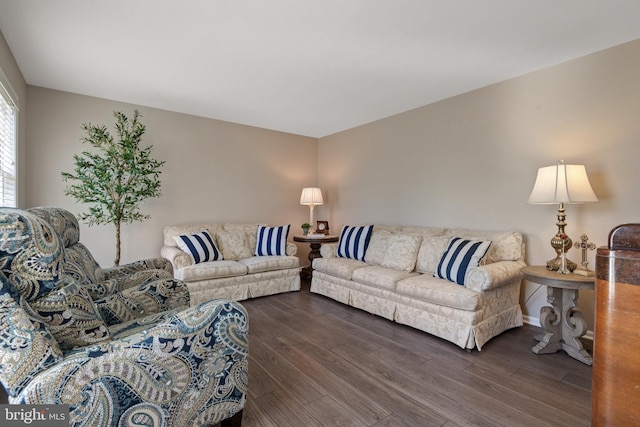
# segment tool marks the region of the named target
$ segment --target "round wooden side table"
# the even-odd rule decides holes
[[[544,330],[544,334],[537,345],[532,348],[533,353],[542,354],[554,353],[562,349],[570,356],[588,365],[593,365],[593,358],[584,348],[580,338],[587,332],[587,324],[577,303],[579,289],[594,290],[594,277],[574,274],[563,274],[549,270],[543,266],[528,266],[521,269],[526,280],[547,286],[547,302],[551,305],[540,308],[540,323]]]
[[[310,243],[311,250],[308,256],[310,264],[302,268],[302,276],[312,278],[313,266],[312,268],[313,259],[321,257],[320,250],[322,243],[329,243],[338,242],[340,236],[336,235],[312,234],[308,235],[296,235],[292,238],[295,242]]]

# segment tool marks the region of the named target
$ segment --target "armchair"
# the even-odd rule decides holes
[[[247,390],[248,338],[248,317],[240,303],[223,300],[214,300],[186,309],[175,308],[111,325],[106,323],[86,288],[66,267],[77,268],[69,259],[68,246],[52,226],[39,215],[18,209],[0,208],[0,379],[12,404],[68,404],[70,411],[70,423],[74,426],[113,426],[146,425],[178,427],[240,424]],[[161,287],[156,280],[141,286]],[[126,299],[128,289],[123,289],[117,297]],[[143,288],[138,287],[133,289],[143,295]]]
[[[114,325],[151,314],[173,309],[185,308],[189,306],[189,292],[186,284],[173,278],[173,268],[170,262],[163,258],[147,259],[112,268],[101,268],[86,246],[79,241],[79,223],[73,214],[64,209],[56,207],[36,207],[26,210],[48,223],[60,238],[65,250],[65,273],[87,290],[107,324]]]
[[[77,220],[71,212],[61,208],[47,206],[49,207],[36,207],[28,209],[29,212],[38,216],[50,225],[62,240],[68,256],[68,262],[73,264],[69,272],[81,283],[94,283],[106,280],[116,280],[118,290],[141,284],[148,280],[153,280],[154,277],[142,275],[135,277],[137,273],[147,273],[151,271],[156,274],[155,279],[173,278],[173,266],[166,258],[155,258],[137,261],[121,266],[102,269],[85,245],[79,242],[79,225]]]

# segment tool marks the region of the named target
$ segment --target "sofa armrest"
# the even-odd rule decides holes
[[[520,270],[526,265],[522,260],[516,261],[501,261],[481,266],[470,268],[465,281],[465,288],[479,292],[504,286],[522,279],[523,275]]]
[[[297,246],[295,243],[291,242],[287,242],[286,251],[286,255],[291,256],[295,256],[297,252]]]
[[[191,257],[177,247],[171,246],[163,246],[160,251],[161,256],[169,260],[175,270],[186,267],[193,264]]]
[[[323,244],[320,249],[321,256],[324,258],[333,258],[337,257],[337,253],[338,245],[337,243],[326,243],[328,244]]]

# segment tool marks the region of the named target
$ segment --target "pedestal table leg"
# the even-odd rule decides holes
[[[569,355],[582,362],[588,365],[592,365],[593,361],[592,357],[584,348],[580,338],[587,332],[587,323],[577,305],[578,295],[578,290],[574,289],[563,289],[563,304],[562,339],[563,343],[562,347]]]
[[[310,263],[308,267],[304,267],[302,270],[303,276],[311,279],[313,270],[312,264],[314,259],[321,257],[320,249],[321,247],[321,242],[310,242],[311,251],[309,252],[308,259]]]
[[[535,354],[545,354],[554,353],[561,349],[566,351],[568,355],[588,365],[593,363],[592,357],[584,348],[580,338],[586,333],[587,323],[577,306],[578,290],[574,289],[564,289],[547,286],[547,300],[550,305],[542,308],[540,314],[540,323],[545,331],[539,343],[531,349]]]
[[[561,343],[562,334],[561,317],[563,312],[562,307],[563,302],[562,297],[562,289],[547,286],[547,301],[551,306],[542,307],[540,313],[540,322],[541,326],[544,330],[544,335],[540,338],[540,342],[531,349],[535,354],[543,354],[554,353],[562,348],[562,341]]]

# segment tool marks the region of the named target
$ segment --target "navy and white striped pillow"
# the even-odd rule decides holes
[[[463,285],[468,268],[478,266],[480,262],[488,250],[492,242],[490,241],[476,241],[463,239],[459,237],[454,237],[449,240],[448,246],[442,257],[434,274],[435,277],[445,279]]]
[[[337,252],[337,257],[349,258],[364,261],[365,254],[370,240],[373,228],[373,225],[363,226],[348,226],[344,225],[342,229],[340,236]]]
[[[280,255],[286,255],[286,251],[287,239],[290,227],[290,225],[275,227],[269,227],[258,225],[257,240],[255,254],[257,256]]]
[[[185,235],[175,236],[174,238],[179,248],[190,256],[196,264],[204,262],[219,260],[223,259],[222,253],[218,249],[208,231],[203,231],[193,235]]]

